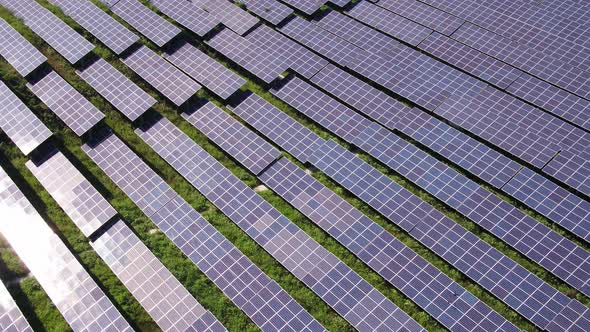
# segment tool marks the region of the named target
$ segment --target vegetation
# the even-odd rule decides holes
[[[48,57],[50,66],[63,77],[106,115],[103,126],[107,126],[213,225],[269,276],[276,281],[323,325],[332,331],[353,331],[352,327],[317,296],[251,239],[184,179],[134,133],[134,125],[118,112],[75,74],[74,67],[70,64],[10,13],[0,7],[0,15]],[[231,331],[254,331],[259,329],[161,232],[155,231],[156,227],[80,148],[83,142],[25,87],[26,81],[4,61],[0,59],[0,77],[42,120],[54,134],[53,142],[111,203],[147,246],[193,295]],[[145,311],[92,249],[84,236],[24,165],[27,159],[3,134],[0,145],[0,165],[5,168],[48,223],[59,235],[135,328],[144,331],[157,331],[158,327]],[[337,256],[430,331],[445,331],[442,326],[322,230],[270,190],[260,193],[263,197],[319,243]],[[35,280],[4,241],[0,241],[0,279],[9,281],[9,289],[35,330],[65,331],[70,328]],[[249,186],[254,187],[260,184],[259,180],[220,149],[180,116],[176,107],[169,102],[119,61],[116,55],[57,8],[42,0],[43,4],[98,47],[93,54],[105,59],[159,101],[150,113],[160,113],[172,122]],[[448,264],[396,226],[317,170],[313,176],[341,196],[468,290],[521,328],[530,331],[537,329],[503,303]],[[367,155],[359,152],[359,156],[426,201],[552,285],[589,305],[589,300],[455,211]],[[283,111],[297,119],[324,138],[333,139],[350,149],[354,148],[303,116],[268,92],[268,88],[257,79],[206,46],[196,36],[183,32],[195,45],[248,80],[242,90],[256,93]],[[205,90],[198,95],[223,107],[222,101]],[[537,219],[554,227],[553,223],[528,210]],[[142,36],[141,42],[155,50],[155,46]],[[284,153],[286,157],[296,162],[292,157]],[[514,202],[510,197],[501,197]],[[560,229],[567,236],[572,236]]]

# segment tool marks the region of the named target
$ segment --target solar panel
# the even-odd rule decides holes
[[[447,36],[451,34],[463,24],[464,20],[436,8],[415,0],[385,0],[377,2],[377,5],[392,12],[432,29]]]
[[[92,185],[61,152],[56,151],[53,155],[42,161],[37,162],[29,161],[26,164],[27,167],[56,201],[64,211],[82,232],[88,237],[95,232],[104,224],[113,218],[117,213],[114,209],[106,200]]]
[[[216,94],[224,99],[228,98],[234,93],[240,89],[240,87],[247,82],[242,78],[200,50],[188,43],[184,42],[182,44],[176,45],[173,50],[168,52],[165,56],[166,59],[197,81]]]
[[[163,130],[159,125],[156,130],[147,130],[139,135],[151,147],[237,225],[299,279],[303,282],[351,324],[361,330],[377,330],[381,328],[394,330],[423,331],[423,328],[346,265],[320,245],[225,168],[212,158],[194,158],[203,151],[197,144],[168,122],[166,134],[162,135]]]
[[[396,100],[359,79],[332,65],[328,65],[312,78],[312,82],[355,108],[361,112],[392,130],[397,129],[445,157],[498,188],[505,184],[521,167],[517,163],[477,141],[430,115],[415,108],[409,108]]]
[[[521,71],[479,51],[456,41],[441,34],[434,32],[418,45],[420,49],[477,77],[501,88],[505,89],[519,77],[524,74]]]
[[[27,76],[29,74],[45,62],[48,59],[15,30],[4,20],[0,18],[0,37],[4,42],[0,43],[0,55],[23,76]]]
[[[562,90],[546,82],[527,74],[524,74],[507,88],[509,92],[532,103],[537,106],[580,126],[590,131],[590,101],[579,97],[564,90]]]
[[[189,1],[183,0],[152,0],[151,4],[158,8],[163,13],[173,19],[186,28],[199,36],[203,36],[216,27],[219,21],[211,15],[198,7],[192,5]]]
[[[259,176],[262,181],[351,251],[368,265],[450,330],[476,330],[480,328],[486,330],[519,331],[516,327],[475,297],[397,239],[387,231],[367,217],[333,192],[285,158],[281,158]]]
[[[103,59],[99,58],[88,66],[77,71],[77,74],[127,117],[133,122],[151,107],[156,104],[157,101],[120,72]]]
[[[299,10],[306,14],[310,15],[314,13],[318,10],[319,10],[321,6],[328,2],[327,0],[282,0],[282,1]]]
[[[524,168],[502,188],[506,192],[556,223],[590,243],[590,203],[571,193],[561,187],[555,183],[527,168]]]
[[[590,74],[555,58],[535,51],[523,45],[500,36],[475,25],[470,23],[464,23],[451,37],[456,40],[479,50],[498,59],[571,92],[586,98],[590,98]]]
[[[120,0],[110,8],[113,12],[124,20],[158,46],[161,47],[163,46],[181,32],[181,30],[157,14],[146,7],[137,0]]]
[[[34,0],[22,0],[18,1],[6,0],[0,0],[1,4],[17,16],[23,19],[24,23],[59,53],[68,61],[73,64],[93,50],[94,46],[48,10],[40,5]]]
[[[181,105],[200,90],[201,86],[181,71],[165,60],[156,53],[145,46],[142,46],[122,60],[124,63],[177,106]]]
[[[4,171],[0,169],[0,211],[4,217],[0,225],[0,232],[34,276],[54,304],[74,331],[134,331],[127,322],[92,278],[76,259],[59,237],[55,234]]]
[[[205,104],[192,107],[186,113],[182,114],[185,119],[240,163],[254,174],[258,174],[280,156],[280,152],[253,132],[244,126],[223,110],[209,101]]]
[[[278,25],[280,23],[288,17],[294,12],[291,8],[283,4],[276,0],[230,0],[237,4],[239,3],[245,5],[246,9],[247,10],[252,12],[263,19],[274,25]]]
[[[590,162],[588,158],[583,155],[567,150],[562,151],[543,168],[543,172],[547,173],[560,181],[565,183],[582,193],[590,197]]]
[[[323,327],[274,281],[267,276],[185,201],[177,194],[152,170],[120,140],[112,134],[97,145],[86,145],[82,148],[98,165],[146,214],[183,252],[212,281],[240,308],[264,331],[275,331],[287,328],[305,332],[324,331]],[[201,149],[198,154],[189,156],[191,161],[214,159]],[[161,130],[158,135],[169,136],[168,131],[174,126],[165,119],[161,119],[167,130]],[[191,151],[183,141],[184,150]]]
[[[34,332],[25,318],[15,302],[8,290],[2,282],[0,282],[0,327],[3,331],[22,332]]]
[[[30,90],[44,103],[71,129],[80,137],[104,118],[104,115],[92,104],[86,99],[58,74],[53,70],[43,77],[36,81],[27,84]]]
[[[590,321],[590,312],[589,308],[580,309],[580,303],[567,297],[462,227],[439,212],[351,153],[332,141],[326,141],[311,157],[311,163],[407,232],[417,240],[440,256],[540,328],[559,326],[559,329],[580,328]],[[572,311],[576,312],[576,316],[568,314]]]
[[[226,330],[213,314],[204,308],[153,254],[123,221],[118,220],[95,240],[91,244],[98,254],[119,278],[160,327],[165,331],[222,331]]]
[[[304,126],[257,95],[253,94],[248,97],[231,111],[237,115],[250,125],[295,157],[301,162],[305,163],[315,147],[322,139],[316,134]]]
[[[229,1],[209,0],[190,0],[193,4],[195,6],[205,11],[236,33],[240,35],[244,35],[256,25],[258,24],[259,20],[255,17],[240,8]]]
[[[0,109],[3,109],[0,113],[0,127],[6,134],[17,146],[21,150],[23,154],[27,155],[49,138],[52,134],[49,130],[31,111],[1,80],[0,83]]]
[[[121,54],[133,44],[139,40],[139,36],[136,35],[95,5],[87,0],[47,0],[51,3],[60,7],[67,15],[71,17],[79,24],[93,35],[110,49],[117,54]]]
[[[524,111],[520,112],[518,105],[514,105],[515,99],[511,101],[507,95],[500,92],[486,90],[477,98],[469,97],[450,99],[436,109],[436,113],[448,120],[481,137],[538,167],[542,167],[553,158],[560,149],[556,144],[536,134],[522,130],[518,131],[514,130],[515,124],[519,122],[516,117],[520,118],[527,115]],[[523,104],[521,108],[529,105]]]
[[[585,294],[590,294],[590,253],[548,227],[538,222],[515,207],[419,149],[403,140],[386,129],[376,124],[366,128],[364,132],[351,142],[445,203],[502,240],[543,267]]]
[[[368,2],[359,2],[356,6],[349,10],[347,14],[362,22],[383,32],[401,40],[415,47],[430,34],[432,30],[389,11]]]

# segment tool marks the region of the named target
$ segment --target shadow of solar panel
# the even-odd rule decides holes
[[[570,299],[480,239],[427,204],[351,153],[332,141],[327,141],[312,155],[311,162],[330,177],[406,231],[416,239],[539,327],[554,330],[573,328],[580,328],[590,321],[590,309],[579,310],[579,302]],[[578,312],[579,316],[568,315],[572,311]]]
[[[347,266],[321,246],[225,168],[212,158],[205,160],[191,157],[199,154],[202,149],[169,122],[166,123],[169,129],[164,136],[161,127],[153,131],[145,131],[139,135],[163,158],[236,224],[327,303],[356,328],[367,331],[376,329],[422,331],[419,325]]]
[[[173,50],[169,50],[164,58],[169,61],[184,72],[216,94],[224,99],[228,98],[234,93],[239,90],[241,86],[245,84],[246,80],[242,78],[206,54],[190,44],[186,42],[183,42],[173,45]]]
[[[177,106],[181,105],[185,102],[199,90],[201,86],[181,71],[165,60],[155,52],[145,46],[142,46],[122,60],[124,63]]]
[[[2,306],[0,306],[0,327],[3,331],[24,332],[33,332],[33,329],[32,329],[20,310],[8,290],[2,282],[0,282],[0,303],[2,303]]]
[[[150,218],[214,283],[264,331],[281,331],[287,327],[297,331],[324,331],[323,327],[274,281],[268,277],[230,242],[203,218],[185,201],[177,194],[152,170],[120,140],[115,135],[111,135],[98,144],[86,145],[82,148],[99,166],[139,207],[143,209]],[[163,138],[171,136],[169,132],[174,126],[166,120],[162,119],[167,125],[154,135],[158,135],[159,142],[163,144],[162,153],[176,153],[176,148],[186,152],[187,163],[202,160],[206,162],[214,159],[203,150],[197,151],[191,148],[187,141],[168,141]],[[156,201],[151,198],[145,199],[144,195],[161,192],[172,193]],[[230,172],[219,164],[215,164],[217,172]],[[138,177],[139,181],[130,184],[128,179]],[[156,205],[157,209],[145,209],[151,204]],[[184,163],[184,159],[179,159],[179,163]],[[204,176],[205,181],[210,180]]]
[[[203,10],[203,9],[193,5],[190,1],[182,0],[152,0],[151,4],[158,8],[163,13],[173,19],[186,28],[199,36],[203,36],[215,28],[220,21],[212,15]]]
[[[116,14],[145,36],[159,47],[163,46],[181,32],[181,30],[157,14],[146,7],[137,0],[121,0],[112,5],[111,10]]]
[[[282,158],[260,175],[261,180],[342,244],[368,265],[450,330],[475,330],[479,328],[489,331],[519,331],[516,327],[449,278],[385,230],[326,187],[285,158]]]
[[[17,16],[22,18],[25,24],[29,27],[59,53],[68,61],[73,64],[77,62],[94,48],[94,46],[52,13],[34,0],[21,0],[17,1],[7,0],[0,0],[0,4],[11,11]]]
[[[305,164],[316,145],[323,140],[316,134],[304,126],[257,95],[251,94],[231,111],[246,122],[296,158],[301,162]]]
[[[2,108],[2,112],[0,112],[0,127],[22,152],[23,154],[27,155],[49,138],[52,134],[49,130],[31,111],[4,83],[0,81],[0,108]]]
[[[196,105],[187,109],[187,113],[181,114],[185,119],[240,163],[254,174],[258,174],[280,156],[280,152],[256,134],[244,126],[223,110],[210,102],[203,105]]]
[[[236,3],[242,3],[246,6],[246,10],[250,11],[265,20],[274,25],[278,25],[280,23],[288,17],[294,12],[291,8],[283,4],[276,0],[230,0]]]
[[[156,100],[103,59],[100,58],[85,68],[78,70],[77,74],[127,117],[132,121],[137,119],[157,102]]]
[[[0,213],[5,216],[0,224],[0,232],[34,276],[54,304],[74,331],[133,331],[127,322],[92,278],[56,234],[49,227],[4,171],[0,169]]]
[[[220,1],[218,0],[190,0],[193,4],[195,6],[205,11],[236,33],[240,35],[243,35],[255,26],[259,21],[258,19],[227,0]]]
[[[139,36],[136,35],[95,5],[89,1],[83,0],[71,1],[73,0],[47,0],[51,3],[60,7],[67,15],[71,17],[79,24],[93,35],[110,49],[117,54],[121,54],[133,44],[139,40]]]
[[[27,76],[29,74],[45,62],[48,59],[15,30],[3,19],[0,19],[0,37],[3,41],[0,45],[0,55],[23,76]]]
[[[103,225],[116,215],[116,211],[106,200],[61,152],[56,151],[53,155],[37,163],[29,160],[26,164],[27,167],[56,201],[64,211],[76,225],[87,237],[94,233]]]
[[[188,291],[151,252],[123,221],[118,220],[91,244],[98,254],[119,278],[160,327],[165,331],[226,331],[223,325],[192,296]]]
[[[80,137],[84,134],[104,118],[104,114],[100,112],[97,108],[86,99],[57,73],[52,70],[38,80],[32,81],[27,84],[28,88],[44,103],[72,130]]]

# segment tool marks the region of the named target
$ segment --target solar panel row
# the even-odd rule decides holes
[[[120,0],[110,7],[113,13],[120,17],[128,23],[135,29],[159,47],[163,46],[179,34],[181,30],[154,12],[149,9],[137,0]]]
[[[295,78],[273,93],[305,115],[345,140],[361,148],[391,168],[487,230],[561,278],[585,294],[590,294],[590,254],[567,239],[535,220],[467,178],[399,137],[383,127],[368,120],[344,105],[299,79]]]
[[[75,21],[92,34],[110,49],[117,54],[121,54],[132,45],[139,40],[139,36],[130,31],[102,10],[92,3],[86,0],[47,0],[51,3],[60,7],[68,16],[72,17]]]
[[[245,79],[234,73],[206,54],[187,42],[181,42],[172,46],[173,50],[169,50],[164,58],[169,61],[197,81],[216,94],[224,99],[228,98],[234,93],[239,90],[242,85],[246,83]]]
[[[246,10],[253,12],[256,15],[274,25],[277,25],[291,15],[294,11],[289,7],[276,0],[230,0],[237,4],[239,3],[245,5]]]
[[[322,147],[316,150],[311,159],[312,164],[406,231],[420,242],[538,326],[549,331],[582,330],[584,326],[590,323],[590,310],[580,303],[567,297],[459,225],[446,217],[369,165],[333,141],[326,141]]]
[[[196,93],[201,87],[200,85],[146,46],[142,46],[121,60],[126,64],[126,65],[177,106],[180,106]]]
[[[164,124],[157,124],[154,129],[142,130],[139,135],[194,186],[226,215],[284,266],[309,287],[353,326],[361,331],[394,330],[423,331],[422,327],[364,280],[350,268],[321,246],[225,168],[210,156],[205,159],[198,157],[203,155],[203,150],[187,136],[167,121],[164,128]]]
[[[91,244],[98,254],[113,271],[139,302],[154,319],[163,331],[202,331],[213,332],[226,330],[213,314],[206,310],[170,272],[142,242],[123,221],[118,220],[103,233]]]
[[[82,148],[98,165],[125,193],[198,267],[202,271],[240,308],[264,331],[280,331],[284,329],[298,331],[324,331],[321,325],[310,315],[287,293],[274,281],[268,277],[174,191],[152,170],[119,139],[115,135],[111,135],[96,145],[90,143]],[[175,141],[181,150],[189,150],[189,146],[180,141]],[[158,130],[159,135],[166,135],[165,130]],[[203,151],[199,153],[204,157],[211,158]],[[161,144],[168,143],[162,137]]]
[[[193,5],[189,1],[181,0],[153,0],[151,3],[166,15],[173,19],[186,28],[199,36],[203,36],[216,27],[219,21],[215,19],[204,10]]]
[[[2,282],[0,282],[0,328],[2,331],[19,332],[33,332],[33,330],[25,318],[12,297],[8,290]]]
[[[544,172],[565,183],[582,193],[590,197],[590,163],[588,153],[582,154],[567,150],[561,151],[561,152],[543,168]]]
[[[0,0],[0,4],[11,11],[17,16],[23,19],[24,23],[59,53],[68,61],[73,64],[93,50],[94,46],[52,13],[34,0],[24,0],[18,1],[4,0]]]
[[[271,145],[254,133],[240,123],[229,114],[211,102],[207,102],[206,104],[196,105],[182,115],[187,121],[204,134],[212,141],[254,174],[258,174],[274,161],[280,156],[280,152]]]
[[[99,111],[95,106],[86,99],[56,72],[52,70],[44,76],[27,84],[28,88],[44,103],[72,130],[80,137],[84,134],[104,118],[104,114]]]
[[[0,45],[0,55],[16,69],[22,76],[26,76],[45,62],[48,59],[7,23],[4,19],[0,19],[0,37],[3,41]]]
[[[77,71],[77,74],[83,79],[116,108],[128,118],[133,121],[137,119],[157,102],[156,100],[102,58],[98,58],[91,64]]]
[[[0,83],[0,107],[2,110],[0,113],[0,128],[17,146],[25,155],[29,154],[50,137],[52,134],[49,130],[31,111],[1,80]]]
[[[217,20],[233,31],[240,35],[244,35],[256,25],[260,22],[258,19],[227,0],[220,1],[218,0],[190,0],[194,6],[200,8],[208,13]]]
[[[260,179],[356,255],[450,330],[461,331],[473,331],[477,330],[488,331],[517,331],[518,329],[486,305],[398,240],[384,229],[365,216],[359,211],[285,158],[281,158],[260,175]]]
[[[34,276],[70,326],[75,331],[134,331],[96,283],[62,241],[49,227],[9,177],[4,170],[0,170],[0,210],[3,216],[0,226],[0,232]]]

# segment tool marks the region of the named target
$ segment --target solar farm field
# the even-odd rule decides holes
[[[583,1],[489,0],[0,0],[0,331],[486,331],[590,331],[590,5]]]

